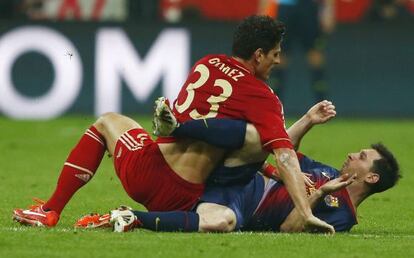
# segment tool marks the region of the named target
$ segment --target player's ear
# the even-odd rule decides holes
[[[369,183],[370,184],[374,184],[378,182],[380,178],[380,175],[374,172],[370,172],[370,174],[369,172],[365,178],[365,182]]]
[[[257,48],[253,55],[256,63],[261,63],[262,61],[263,56],[264,58],[264,52],[262,48],[258,48],[258,50]]]

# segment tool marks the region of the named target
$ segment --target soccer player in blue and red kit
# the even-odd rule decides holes
[[[280,180],[277,169],[267,164],[262,171],[265,175],[257,174],[249,183],[224,187],[209,185],[201,198],[198,207],[193,211],[199,215],[199,226],[189,227],[195,223],[179,223],[171,217],[174,213],[148,213],[137,211],[125,213],[139,221],[138,225],[147,229],[161,231],[195,231],[208,232],[212,231],[227,232],[235,230],[260,231],[302,231],[306,228],[298,221],[298,214],[284,184]],[[348,231],[357,223],[356,209],[365,199],[373,194],[384,191],[394,186],[400,177],[398,164],[391,152],[381,144],[373,144],[370,149],[364,149],[357,153],[350,153],[340,170],[315,161],[298,152],[301,169],[314,182],[307,189],[310,204],[316,216],[334,226],[336,231]],[[331,102],[323,101],[310,109],[307,114],[295,123],[288,131],[290,137],[297,149],[302,138],[313,125],[325,122],[333,117]],[[242,126],[238,125],[228,129],[237,135]],[[128,226],[120,229],[115,222],[115,230],[121,231],[129,230]],[[206,127],[205,134],[209,134],[214,129]],[[187,138],[195,135],[190,129],[187,133]],[[251,127],[246,134],[254,134]],[[252,143],[248,142],[244,147],[249,148]],[[221,120],[221,124],[226,124],[227,120]],[[186,127],[189,123],[185,123],[180,127]],[[122,214],[115,219],[122,219]]]

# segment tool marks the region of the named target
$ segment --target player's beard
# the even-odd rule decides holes
[[[341,173],[342,175],[344,171],[345,171],[349,164],[349,159],[346,159],[343,164],[341,169]]]

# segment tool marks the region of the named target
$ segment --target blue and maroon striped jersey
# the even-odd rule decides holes
[[[264,231],[278,231],[282,223],[293,209],[294,205],[289,195],[285,186],[281,183],[271,179],[266,186],[262,197],[254,213],[243,229],[243,230]],[[348,231],[357,223],[356,214],[346,188],[324,197],[313,210],[314,215],[332,225],[336,231]],[[311,178],[315,183],[315,187],[318,188],[328,181],[339,176],[339,171],[331,167],[315,161],[305,156],[299,154],[299,160],[302,171],[311,174]],[[308,189],[309,194],[316,189]]]

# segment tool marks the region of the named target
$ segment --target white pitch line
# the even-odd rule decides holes
[[[364,239],[369,238],[386,238],[407,239],[414,239],[414,235],[388,235],[366,234],[360,234],[344,233],[339,236],[348,236],[356,238]],[[15,227],[0,227],[0,231],[21,232],[25,232],[36,229],[35,227],[23,226],[19,226]],[[70,228],[53,228],[39,227],[38,229],[46,230],[50,232],[68,232],[72,233],[76,231],[88,231],[86,230]],[[249,235],[255,235],[255,234],[263,236],[275,236],[279,235],[282,236],[282,234],[275,233],[269,232],[233,232],[230,234]],[[89,232],[95,231],[94,229]],[[283,236],[287,236],[284,233]],[[108,232],[110,231],[105,231]]]
[[[50,229],[46,227],[37,227],[23,226],[19,226],[17,227],[0,227],[0,231],[4,231],[21,232],[26,232],[37,229],[46,230],[52,232],[71,232],[78,231],[72,228],[50,228]]]
[[[405,238],[414,239],[414,235],[391,235],[393,234],[385,235],[367,234],[342,234],[344,235],[359,238]]]

